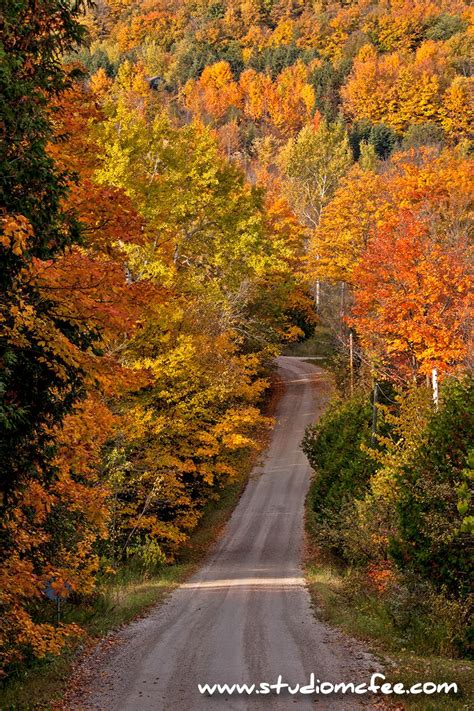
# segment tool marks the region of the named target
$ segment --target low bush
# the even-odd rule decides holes
[[[439,410],[434,410],[428,389],[414,387],[396,395],[379,408],[379,427],[375,447],[371,433],[372,408],[369,397],[359,395],[347,400],[336,399],[318,424],[307,429],[302,446],[315,472],[309,499],[311,514],[308,519],[313,540],[321,550],[337,556],[346,571],[343,576],[345,591],[361,604],[374,605],[403,644],[438,654],[470,656],[472,649],[473,635],[468,623],[472,609],[471,585],[474,578],[472,551],[472,491],[473,414],[472,381],[464,380],[443,385]]]
[[[322,522],[333,516],[338,517],[345,504],[362,495],[366,489],[371,475],[375,470],[375,461],[361,448],[361,444],[370,445],[372,412],[370,402],[361,396],[345,401],[336,400],[325,413],[318,424],[307,428],[302,444],[303,450],[316,473],[317,484],[313,489],[313,507],[317,518]]]

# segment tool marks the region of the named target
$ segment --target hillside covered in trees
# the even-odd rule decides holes
[[[418,584],[433,583],[433,615],[442,603],[462,621],[441,650],[466,655],[472,527],[472,375],[470,359],[473,165],[473,8],[460,0],[280,0],[97,0],[96,4],[58,0],[21,0],[2,4],[0,122],[1,159],[0,434],[2,531],[0,656],[6,674],[35,659],[56,654],[82,631],[74,624],[53,624],[43,598],[48,585],[75,605],[95,594],[98,583],[135,557],[152,566],[174,560],[208,504],[239,474],[242,458],[257,447],[256,432],[270,424],[262,411],[274,357],[286,346],[329,329],[335,352],[332,363],[340,396],[318,427],[308,430],[304,447],[316,470],[315,521],[321,544],[385,588],[410,570]]]

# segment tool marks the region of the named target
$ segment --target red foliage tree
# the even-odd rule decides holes
[[[357,331],[362,343],[378,365],[392,369],[404,378],[417,380],[418,376],[429,374],[433,367],[442,372],[455,371],[468,354],[468,322],[471,310],[470,293],[470,282],[461,249],[451,246],[443,246],[429,234],[428,228],[408,212],[376,234],[369,244],[355,271],[355,302],[349,322]]]

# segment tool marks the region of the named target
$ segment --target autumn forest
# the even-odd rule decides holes
[[[309,496],[309,534],[321,555],[334,559],[353,600],[369,594],[408,648],[451,659],[466,659],[473,653],[468,621],[472,611],[473,449],[471,298],[473,163],[473,7],[460,0],[40,0],[0,0],[0,224],[0,441],[1,475],[0,658],[5,682],[76,647],[88,630],[81,616],[125,568],[151,576],[176,563],[208,511],[259,455],[273,423],[269,402],[278,388],[273,361],[281,353],[312,358],[332,375],[333,396],[325,415],[307,430],[302,446],[315,472]],[[56,621],[45,592],[49,588],[70,612]]]

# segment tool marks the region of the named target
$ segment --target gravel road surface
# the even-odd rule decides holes
[[[248,485],[221,538],[200,570],[170,596],[166,602],[118,633],[116,644],[99,646],[88,660],[88,688],[70,705],[74,711],[96,709],[111,711],[190,711],[248,709],[275,711],[286,709],[312,708],[321,711],[352,711],[371,707],[368,698],[351,696],[293,695],[286,693],[263,695],[200,695],[197,683],[275,683],[279,674],[290,684],[307,684],[312,671],[320,681],[368,681],[378,664],[361,645],[316,619],[304,581],[301,563],[304,528],[304,502],[310,479],[310,469],[300,446],[305,427],[320,415],[327,401],[329,392],[328,380],[323,370],[301,359],[280,356],[277,366],[286,388],[277,408],[276,423],[266,455],[253,472]]]

